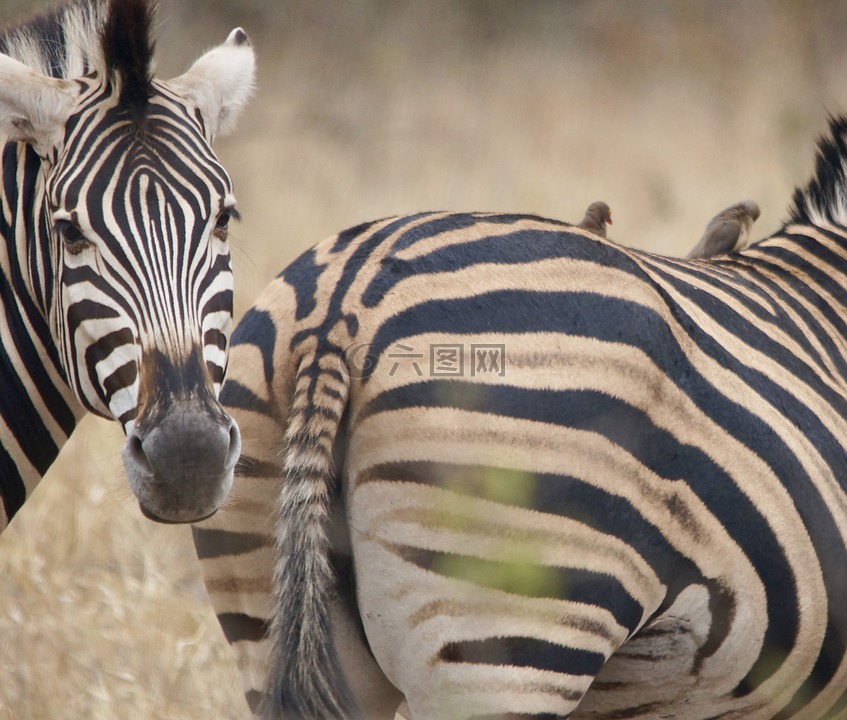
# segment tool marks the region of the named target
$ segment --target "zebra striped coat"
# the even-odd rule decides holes
[[[226,224],[235,211],[231,179],[210,148],[214,136],[229,129],[249,94],[254,70],[253,52],[242,30],[234,30],[227,42],[204,55],[183,75],[167,82],[151,77],[153,6],[144,0],[74,0],[0,35],[0,407],[0,528],[5,526],[41,478],[86,410],[118,421],[127,434],[123,465],[143,512],[156,520],[189,522],[213,513],[228,490],[240,444],[238,429],[216,400],[225,371],[232,312],[232,281]]]
[[[234,332],[232,369],[221,398],[243,429],[245,443],[230,506],[194,533],[210,594],[242,666],[249,701],[272,717],[391,717],[403,697],[413,718],[847,718],[847,379],[847,120],[839,118],[819,146],[816,175],[796,196],[783,230],[741,252],[691,263],[629,250],[555,221],[520,215],[425,213],[364,224],[327,240],[298,258],[268,287]]]

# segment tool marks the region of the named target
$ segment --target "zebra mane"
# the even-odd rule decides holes
[[[143,115],[152,92],[152,60],[154,45],[152,38],[153,6],[146,0],[111,0],[108,14],[102,33],[102,43],[105,66],[108,71],[119,78],[119,102],[133,115]]]
[[[832,223],[847,226],[847,115],[830,115],[829,120],[829,134],[818,138],[815,169],[813,176],[806,186],[795,188],[792,204],[789,211],[789,223],[797,223],[823,225]]]
[[[105,0],[71,0],[64,4],[34,16],[0,33],[0,51],[37,71],[54,77],[71,78],[83,76],[93,70],[104,70],[100,31],[104,23],[107,6]]]
[[[119,93],[119,102],[135,115],[142,115],[151,94],[153,48],[152,27],[155,10],[154,0],[70,0],[54,9],[49,10],[0,33],[0,51],[42,73],[55,77],[74,78],[96,71],[115,85]]]

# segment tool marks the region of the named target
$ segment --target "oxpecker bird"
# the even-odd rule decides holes
[[[608,205],[604,202],[600,201],[596,201],[589,206],[582,220],[577,226],[603,238],[606,238],[606,224],[612,225],[611,211]]]
[[[716,215],[709,222],[698,244],[687,254],[686,259],[701,259],[741,249],[747,244],[751,227],[760,214],[760,208],[755,202],[747,200],[728,207]]]

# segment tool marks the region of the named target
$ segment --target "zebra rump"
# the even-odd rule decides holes
[[[233,364],[221,400],[245,430],[245,444],[233,491],[238,509],[196,532],[213,602],[226,618],[271,625],[270,638],[231,634],[249,683],[270,654],[264,711],[268,717],[392,717],[403,697],[413,718],[632,718],[836,718],[847,712],[847,332],[847,119],[837,116],[819,145],[815,175],[796,195],[781,231],[733,255],[694,263],[630,250],[562,223],[533,216],[477,213],[423,213],[362,224],[302,254],[266,289],[233,333]],[[268,543],[275,544],[276,567],[271,588]],[[279,503],[275,525],[266,523],[270,503]],[[259,687],[247,684],[254,708],[259,706]]]

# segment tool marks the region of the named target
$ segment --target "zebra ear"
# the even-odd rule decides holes
[[[0,53],[0,141],[23,141],[32,145],[41,157],[48,157],[53,149],[61,143],[65,124],[75,105],[79,91],[74,82],[48,77],[5,55]]]
[[[235,28],[225,42],[209,51],[197,60],[189,70],[169,83],[175,90],[196,105],[203,119],[207,138],[211,142],[217,134],[226,134],[235,127],[237,116],[245,105],[253,89],[255,70],[255,58],[252,46],[245,32],[240,28]]]

